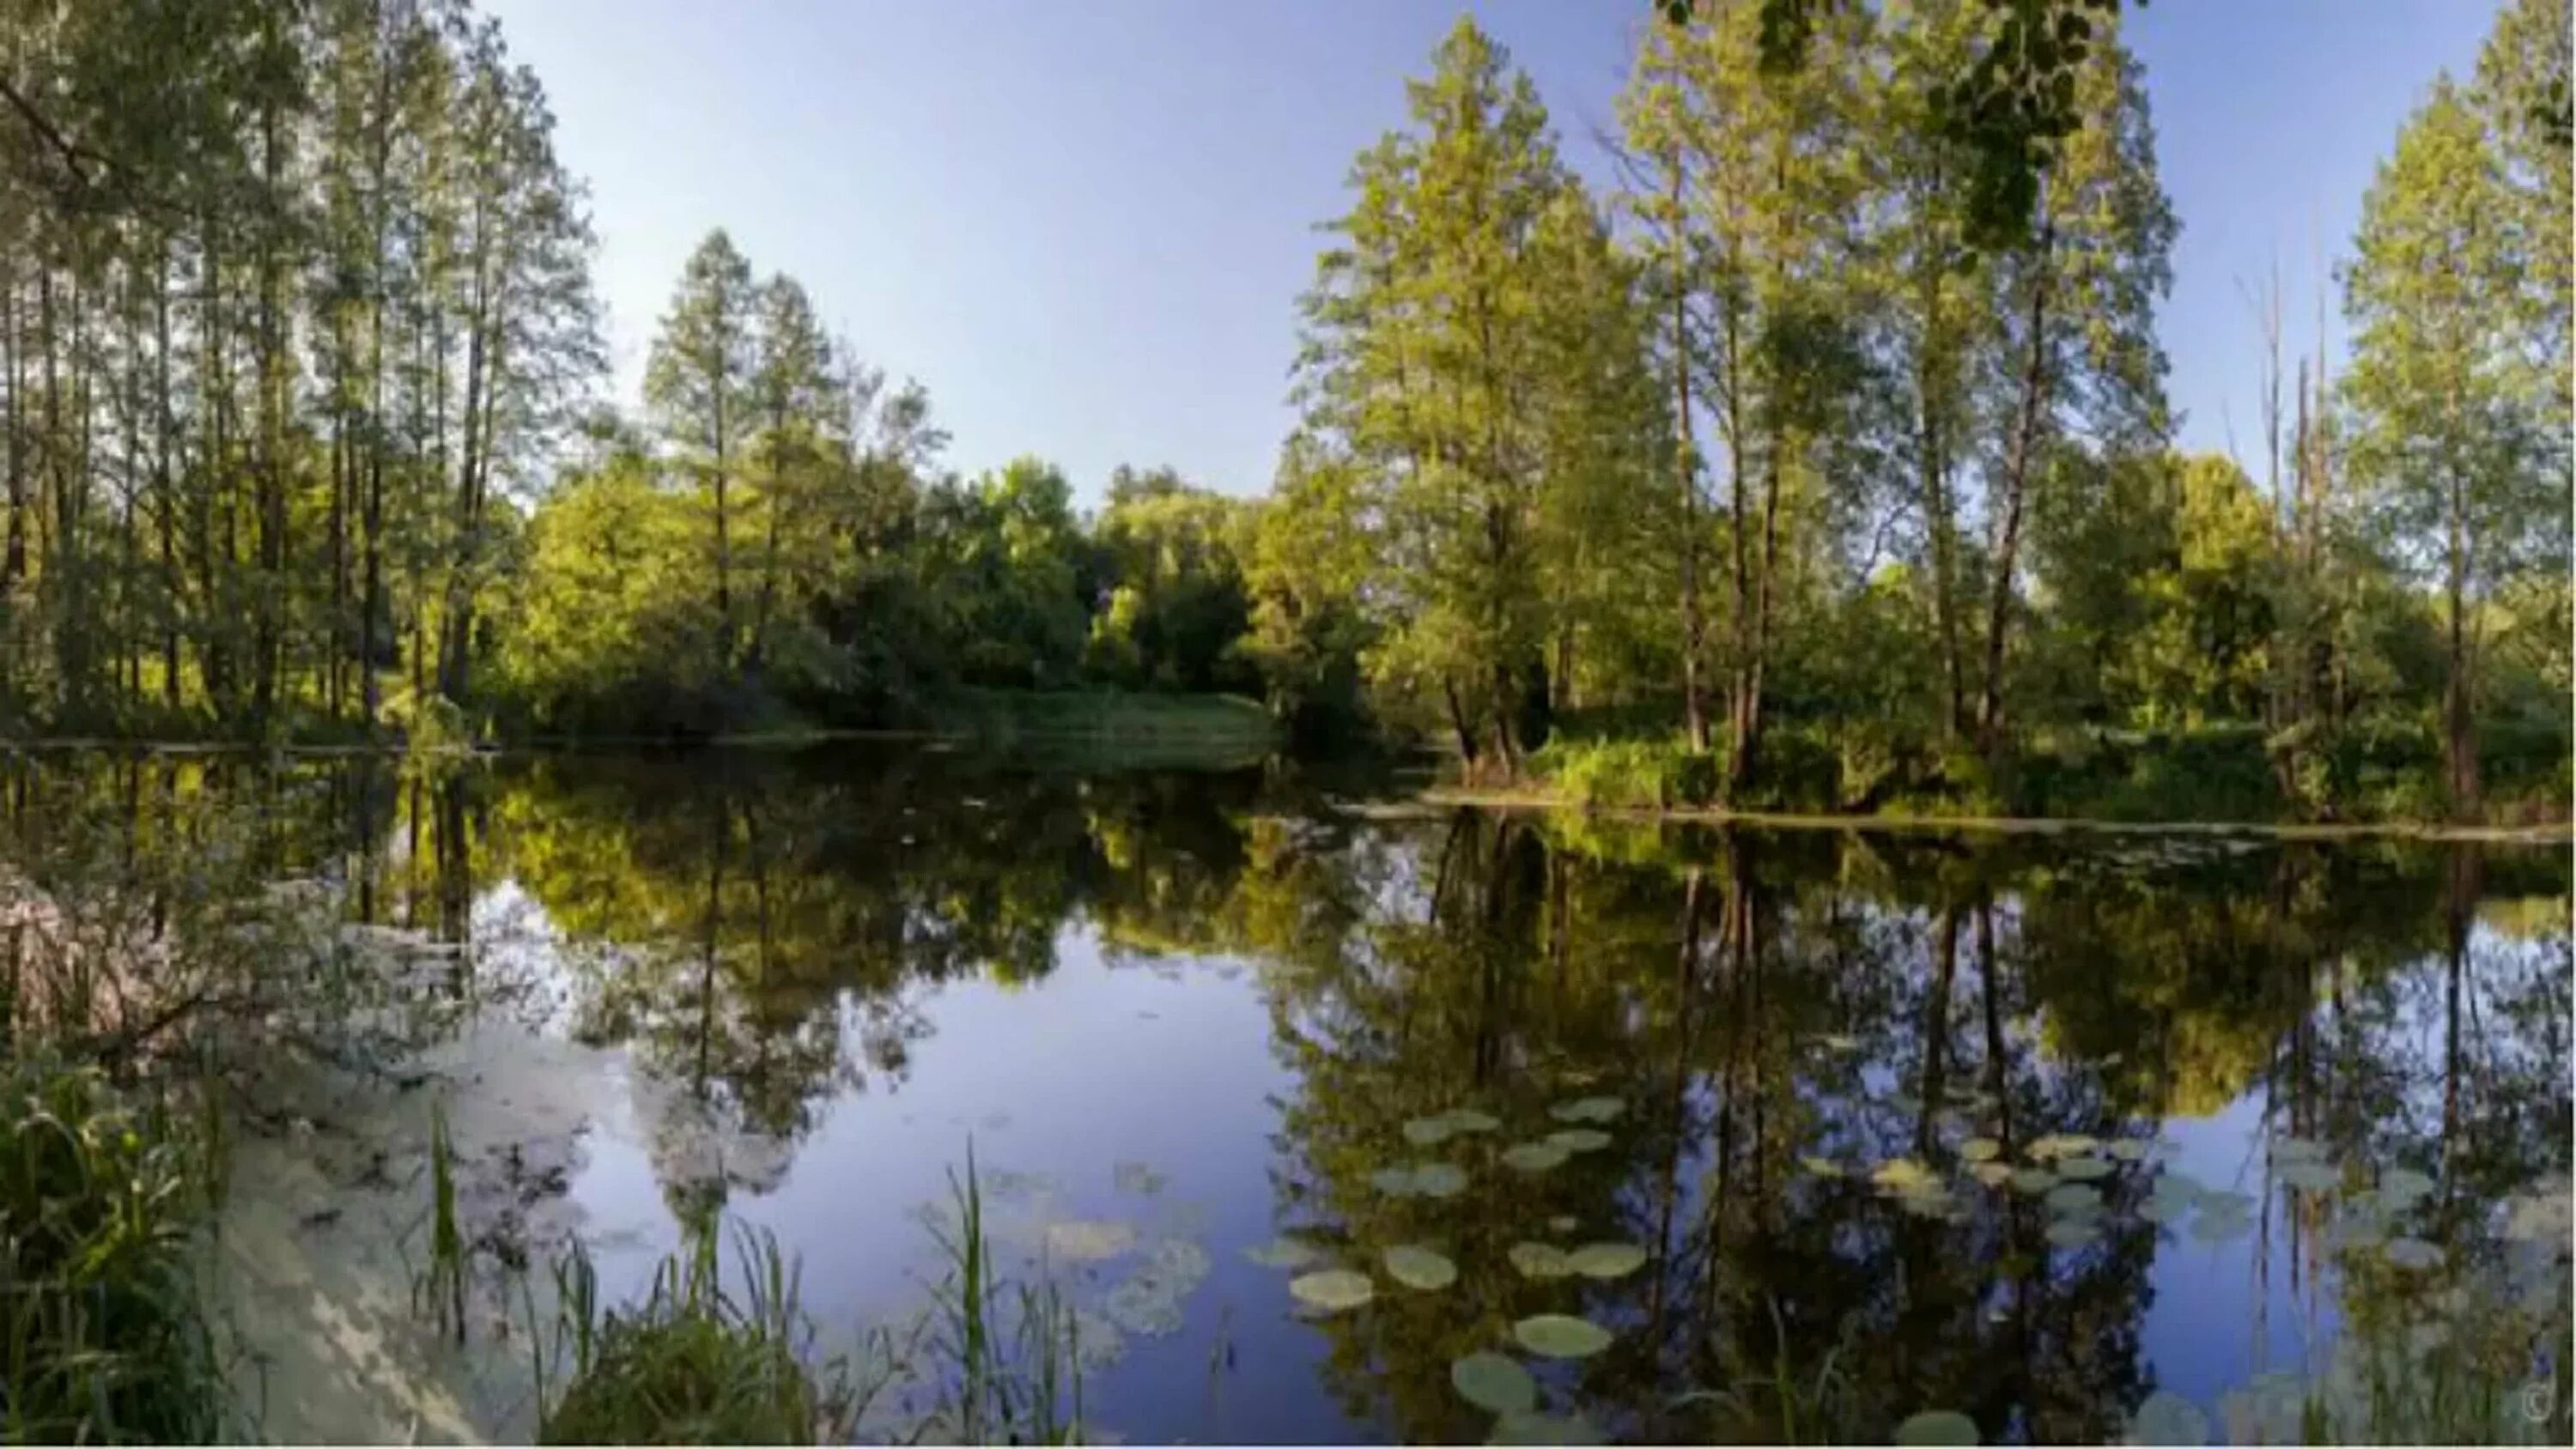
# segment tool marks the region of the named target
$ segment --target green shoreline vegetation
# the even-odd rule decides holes
[[[2571,795],[2570,33],[2549,0],[2504,0],[2471,76],[2434,78],[2372,182],[2338,279],[2347,355],[2283,356],[2283,296],[2266,295],[2258,459],[2180,453],[2155,326],[2180,224],[2162,186],[2144,76],[2110,0],[1646,5],[1610,131],[1622,182],[1598,192],[1575,175],[1533,81],[1462,18],[1403,96],[1405,122],[1359,154],[1299,316],[1294,424],[1269,489],[1121,466],[1085,510],[1061,468],[1032,456],[972,479],[950,469],[931,397],[826,330],[807,291],[711,231],[678,277],[635,400],[609,402],[583,187],[557,157],[545,89],[468,0],[18,7],[0,15],[0,738],[404,748],[415,763],[500,742],[809,742],[854,732],[923,731],[1037,758],[1239,762],[1433,748],[1458,784],[1429,798],[1732,819],[2209,821],[2564,829]],[[191,1280],[189,1245],[220,1192],[226,1093],[247,1057],[281,1042],[345,1055],[388,984],[344,951],[262,953],[253,856],[207,861],[144,946],[108,866],[68,822],[16,908],[74,945],[9,978],[0,1128],[8,1351],[0,1424],[11,1439],[206,1439],[228,1428],[223,1363]],[[775,1436],[826,1419],[824,1389],[774,1370],[792,1299],[729,1300],[700,1262],[600,1329],[601,1373],[684,1372],[690,1434]],[[1038,1386],[999,1408],[972,1235],[954,1338],[967,1428],[1060,1433],[1052,1312],[1033,1298]],[[1974,86],[2016,63],[2041,99],[2002,129]],[[571,1383],[558,1429],[635,1434]],[[147,1016],[123,987],[157,972]]]

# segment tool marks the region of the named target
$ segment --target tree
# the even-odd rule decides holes
[[[719,659],[730,669],[736,649],[732,572],[730,485],[735,456],[756,406],[751,379],[757,364],[757,300],[750,266],[721,228],[708,234],[688,259],[647,363],[645,400],[711,496],[714,617]]]
[[[2444,606],[2445,672],[2440,717],[2445,789],[2453,812],[2474,811],[2481,791],[2475,727],[2483,664],[2477,610],[2524,570],[2565,569],[2568,481],[2562,381],[2537,384],[2537,364],[2554,344],[2530,331],[2529,275],[2548,269],[2535,252],[2563,248],[2563,228],[2543,239],[2522,230],[2507,185],[2503,150],[2467,94],[2444,75],[2408,122],[2366,196],[2353,259],[2344,272],[2344,307],[2354,335],[2343,390],[2351,412],[2350,461],[2401,561],[2438,579]]]

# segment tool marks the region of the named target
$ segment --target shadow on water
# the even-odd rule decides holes
[[[1481,1439],[1498,1432],[1659,1440],[1881,1438],[1922,1410],[1956,1410],[1988,1440],[2102,1441],[2135,1431],[2142,1408],[2237,1439],[2378,1426],[2513,1428],[2504,1395],[2566,1364],[2565,1219],[2569,1171],[2569,862],[2558,848],[2139,837],[1835,836],[1463,813],[1396,819],[1348,809],[1371,784],[1267,769],[1064,773],[919,747],[844,745],[804,752],[498,759],[439,765],[127,758],[7,765],[0,798],[18,848],[89,820],[135,860],[184,847],[195,801],[252,800],[262,870],[342,880],[351,916],[458,941],[453,991],[507,998],[550,1035],[617,1054],[642,1088],[571,1189],[592,1204],[675,1221],[718,1205],[765,1224],[813,1264],[815,1314],[875,1312],[878,1285],[921,1246],[909,1214],[859,1207],[933,1200],[966,1135],[1039,1198],[1029,1238],[1082,1295],[1096,1418],[1132,1438]],[[1164,1175],[1197,1196],[1194,1213],[1111,1232]],[[2563,1394],[2527,1430],[2565,1439]]]

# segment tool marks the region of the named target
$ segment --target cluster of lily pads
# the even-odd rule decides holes
[[[1495,1348],[1481,1348],[1453,1362],[1450,1381],[1465,1401],[1495,1415],[1494,1443],[1597,1443],[1599,1433],[1579,1417],[1557,1417],[1541,1412],[1539,1381],[1519,1359]],[[1603,1126],[1621,1118],[1626,1104],[1615,1096],[1591,1095],[1558,1102],[1549,1109],[1550,1127],[1541,1134],[1500,1147],[1492,1159],[1511,1175],[1535,1175],[1556,1169],[1576,1155],[1608,1147],[1613,1139]],[[1379,1283],[1366,1266],[1331,1262],[1323,1249],[1297,1238],[1282,1238],[1246,1252],[1252,1262],[1293,1272],[1288,1289],[1304,1313],[1333,1314],[1359,1309],[1376,1299]],[[1649,1258],[1643,1246],[1618,1240],[1565,1244],[1532,1239],[1513,1243],[1505,1256],[1514,1270],[1530,1281],[1622,1278],[1642,1268]],[[1584,1317],[1551,1311],[1522,1318],[1511,1326],[1512,1345],[1535,1360],[1581,1360],[1600,1353],[1614,1342],[1612,1331]],[[1456,1262],[1431,1243],[1400,1243],[1383,1248],[1372,1265],[1398,1286],[1413,1292],[1436,1292],[1452,1286],[1460,1275]],[[1455,1162],[1432,1160],[1394,1164],[1369,1174],[1371,1189],[1391,1197],[1451,1197],[1467,1189],[1469,1171]],[[1411,1149],[1431,1150],[1459,1138],[1498,1136],[1505,1123],[1489,1113],[1464,1107],[1405,1121],[1400,1134]],[[1579,1231],[1579,1219],[1561,1215],[1548,1219],[1548,1232],[1562,1239]]]

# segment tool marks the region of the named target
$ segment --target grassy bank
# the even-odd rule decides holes
[[[2439,788],[2439,748],[2428,731],[2392,728],[2357,730],[2303,759],[2295,792],[2285,788],[2264,734],[2251,726],[2187,731],[2053,730],[1991,760],[1967,750],[1892,749],[1871,741],[1788,727],[1765,736],[1761,766],[1749,784],[1730,790],[1723,752],[1692,752],[1677,736],[1560,736],[1529,757],[1521,774],[1507,783],[1446,781],[1426,795],[1431,801],[1781,824],[2041,827],[2077,823],[2180,827],[2255,826],[2316,835],[2399,832],[2564,833],[2573,781],[2565,733],[2494,730],[2484,744],[2486,791],[2473,818],[2459,822]]]

